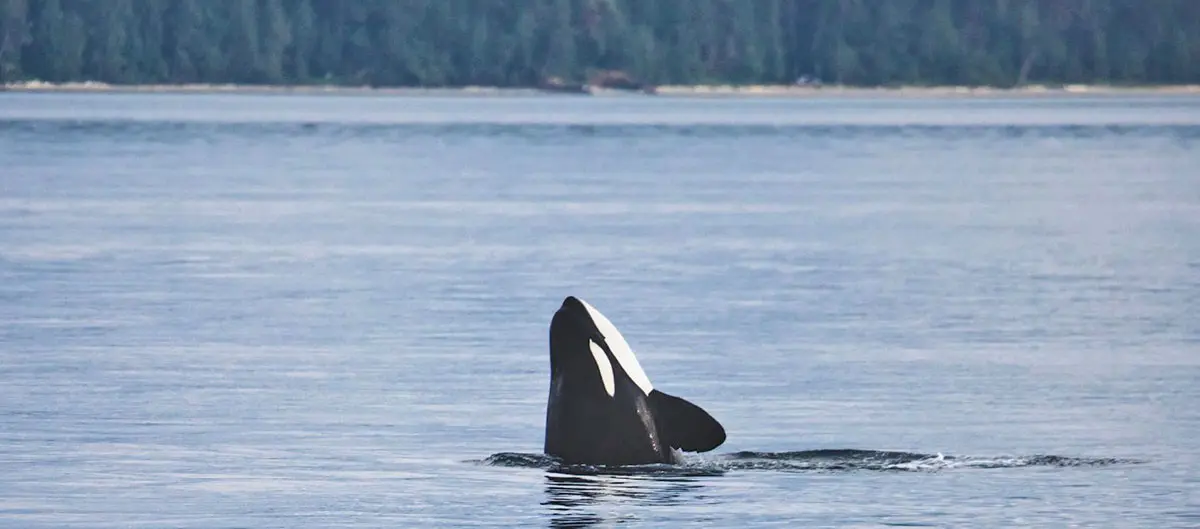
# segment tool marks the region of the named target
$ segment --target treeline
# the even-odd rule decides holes
[[[1144,84],[1200,83],[1200,0],[0,0],[0,82],[39,80],[55,82],[340,84],[390,86],[533,86],[552,76],[578,82],[596,70],[621,70],[642,81],[658,84],[744,83],[789,83],[804,75],[848,85],[1014,85],[1022,82]]]

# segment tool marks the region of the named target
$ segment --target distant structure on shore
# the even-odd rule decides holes
[[[552,76],[545,79],[539,84],[538,88],[548,92],[591,94],[598,90],[614,90],[655,94],[656,86],[636,80],[627,72],[616,70],[598,70],[589,75],[586,82],[570,82],[556,76]]]

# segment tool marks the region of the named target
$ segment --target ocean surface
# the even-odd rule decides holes
[[[0,527],[678,527],[1200,527],[1200,97],[1134,97],[709,99],[649,97],[9,93],[0,93]],[[677,465],[614,469],[563,466],[541,455],[548,386],[548,324],[568,294],[589,300],[622,330],[657,388],[703,406],[727,428],[726,444]]]

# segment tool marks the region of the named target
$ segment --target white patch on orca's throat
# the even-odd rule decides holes
[[[603,349],[593,341],[589,340],[590,350],[596,363],[598,369],[607,394],[611,397],[615,395],[615,383],[613,369]]]
[[[579,299],[586,309],[597,328],[603,336],[612,353],[622,368],[632,381],[642,390],[644,394],[649,395],[653,389],[652,385],[625,339],[612,323],[601,313],[585,301]],[[595,354],[595,347],[592,354]]]

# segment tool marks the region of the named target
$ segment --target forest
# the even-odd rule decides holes
[[[1200,0],[0,0],[0,83],[93,81],[117,84],[220,83],[287,85],[344,85],[384,87],[539,86],[551,78],[581,83],[601,72],[620,72],[647,84],[791,84],[801,77],[850,86],[951,85],[1012,87],[1028,83],[1142,85],[1200,83]]]

